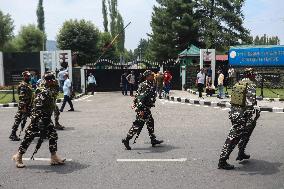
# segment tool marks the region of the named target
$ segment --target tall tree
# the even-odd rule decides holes
[[[113,38],[117,33],[117,17],[118,13],[117,8],[117,0],[108,0],[109,9],[110,15],[110,32]]]
[[[44,34],[45,32],[45,22],[44,11],[43,4],[43,0],[39,0],[37,9],[36,13],[37,15],[37,19],[38,27]]]
[[[254,45],[280,45],[280,41],[278,37],[279,36],[274,36],[270,37],[265,34],[264,35],[260,37],[257,35],[254,39]]]
[[[91,22],[83,19],[84,20],[73,20],[65,21],[59,32],[57,36],[57,40],[58,46],[61,49],[69,49],[75,52],[78,52],[78,62],[80,65],[84,65],[87,63],[94,62],[95,58],[99,57],[99,47],[100,33],[96,26]]]
[[[215,48],[219,50],[228,50],[229,46],[238,44],[238,40],[241,39],[243,44],[248,44],[252,43],[249,30],[248,30],[243,26],[244,20],[244,16],[242,12],[242,8],[246,0],[202,0],[200,1],[195,1],[196,19],[199,19],[200,26],[199,31],[201,35],[201,41],[205,46],[207,48]]]
[[[0,50],[3,50],[4,45],[13,37],[13,32],[14,28],[13,21],[10,15],[8,14],[4,14],[0,9]]]
[[[124,28],[124,22],[122,17],[120,13],[118,13],[117,18],[117,33],[120,32],[121,32],[119,37],[117,45],[118,51],[119,53],[123,54],[125,49],[124,47],[125,41],[125,31],[123,30]]]
[[[153,58],[159,61],[166,60],[172,58],[176,58],[179,52],[183,50],[190,44],[196,44],[198,41],[197,23],[194,19],[193,9],[194,5],[193,1],[189,0],[174,0],[176,1],[168,0],[157,0],[158,5],[154,6],[151,23],[152,30],[152,34],[148,35],[151,37],[151,42],[150,47],[153,52]]]
[[[106,3],[106,0],[102,0],[102,10],[103,18],[104,22],[103,20],[104,30],[106,32],[108,32],[108,15]]]

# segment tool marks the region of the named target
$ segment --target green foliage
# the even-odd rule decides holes
[[[44,13],[43,4],[43,0],[39,0],[37,9],[36,13],[37,17],[38,28],[44,33],[45,33],[45,24],[44,26],[45,20]]]
[[[122,31],[123,31],[118,38],[117,47],[118,52],[123,54],[124,52],[125,36],[125,32],[123,30],[124,28],[124,22],[122,17],[120,13],[118,13],[117,20],[117,33],[121,32]]]
[[[31,24],[30,25],[24,26],[22,26],[22,27],[15,39],[11,42],[12,46],[21,52],[38,52],[42,50],[43,48],[43,44],[45,37],[44,33],[35,26],[36,25]]]
[[[108,32],[102,32],[104,33],[100,33],[100,38],[99,45],[100,53],[101,55],[104,51],[105,52],[103,56],[100,58],[105,59],[116,60],[119,58],[116,55],[116,46],[114,45],[110,46],[110,44],[112,40],[111,34]]]
[[[255,45],[280,45],[280,38],[279,40],[278,36],[274,36],[270,37],[265,34],[264,35],[260,37],[258,36],[255,37],[254,42]]]
[[[117,0],[108,0],[108,1],[110,16],[111,21],[110,22],[110,32],[112,36],[112,37],[116,37],[115,36],[117,33],[117,29],[116,24],[117,26],[117,21],[116,21],[118,13],[117,6]]]
[[[58,46],[61,49],[69,49],[73,51],[74,52],[78,52],[78,61],[79,65],[84,65],[92,61],[100,55],[98,55],[99,49],[99,45],[100,33],[96,26],[92,23],[83,19],[84,20],[73,20],[65,21],[57,36],[57,40]]]
[[[153,58],[150,47],[150,40],[144,39],[140,39],[138,46],[134,51],[133,54],[134,57],[137,58],[139,57],[141,60],[141,58],[143,59],[152,60]]]
[[[13,21],[10,15],[8,14],[5,15],[1,10],[0,13],[0,50],[4,50],[3,48],[8,41],[13,38],[13,32],[14,28]]]
[[[108,14],[106,4],[106,0],[102,0],[102,11],[104,22],[103,20],[104,30],[106,32],[108,32]]]

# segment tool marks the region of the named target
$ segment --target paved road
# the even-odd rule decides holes
[[[19,142],[9,142],[8,137],[16,108],[0,109],[0,188],[76,188],[95,188],[102,189],[109,188],[134,189],[139,188],[148,189],[198,188],[202,189],[211,188],[227,188],[284,189],[284,114],[263,113],[260,119],[247,150],[252,156],[251,160],[240,164],[235,161],[236,151],[232,154],[230,162],[237,166],[237,170],[227,171],[216,169],[221,148],[230,127],[227,109],[190,105],[159,100],[153,110],[153,116],[155,117],[156,133],[158,137],[165,140],[165,144],[160,147],[152,148],[145,128],[131,151],[125,151],[121,143],[121,138],[125,137],[135,115],[130,108],[131,104],[131,97],[122,96],[118,93],[98,93],[93,96],[74,102],[76,112],[62,112],[60,121],[68,128],[64,131],[59,131],[59,150],[58,154],[71,160],[64,166],[57,167],[49,166],[47,161],[25,161],[27,167],[23,169],[16,169],[11,157],[17,150]],[[184,157],[187,161],[173,162],[118,162],[117,159],[179,159]],[[50,158],[47,142],[45,142],[37,154],[36,158]],[[35,143],[33,143],[24,157],[29,158],[34,151]]]

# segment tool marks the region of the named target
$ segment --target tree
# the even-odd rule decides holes
[[[108,15],[106,3],[106,0],[102,0],[102,11],[104,22],[103,20],[104,30],[106,32],[108,32]]]
[[[61,49],[69,49],[75,52],[78,52],[78,61],[79,65],[83,65],[89,62],[94,62],[94,59],[98,57],[99,53],[99,48],[98,48],[100,36],[100,33],[96,26],[92,23],[83,19],[84,20],[73,20],[65,21],[59,32],[57,36],[57,40],[58,46]]]
[[[265,34],[259,38],[258,34],[254,39],[253,42],[254,40],[254,45],[280,45],[280,41],[278,37],[279,36],[274,36],[270,37]]]
[[[201,35],[200,42],[207,48],[215,48],[220,51],[225,51],[229,49],[229,46],[236,45],[238,44],[238,40],[241,39],[243,44],[250,44],[254,41],[251,40],[250,33],[243,25],[244,21],[244,16],[242,12],[242,8],[246,0],[209,0],[203,0],[201,1],[195,1],[195,15],[195,19],[199,21],[199,32]]]
[[[112,39],[111,34],[108,32],[102,32],[104,33],[100,33],[100,40],[99,44],[100,54],[104,53],[104,55],[100,58],[104,59],[117,60],[120,58],[116,55],[116,48],[115,44],[111,45],[110,46]]]
[[[37,9],[36,13],[37,15],[37,19],[38,27],[44,34],[45,32],[45,20],[44,13],[43,4],[43,0],[39,0]]]
[[[122,17],[120,13],[118,13],[117,20],[117,25],[116,23],[117,29],[117,33],[121,32],[117,43],[117,49],[119,53],[123,54],[125,49],[124,47],[125,41],[125,31],[123,30],[124,28],[124,22]]]
[[[116,37],[115,36],[117,33],[117,17],[118,13],[117,6],[117,0],[108,0],[109,7],[110,17],[111,21],[110,19],[110,32],[112,36],[112,37]]]
[[[30,25],[24,26],[23,25],[19,32],[19,33],[16,37],[12,43],[17,49],[18,51],[23,52],[38,52],[42,50],[43,48],[44,43],[43,41],[44,37],[44,33],[35,26],[36,25],[30,24]]]
[[[152,30],[152,34],[149,35],[151,39],[150,48],[153,52],[153,56],[155,60],[162,61],[173,58],[176,58],[179,52],[183,50],[190,44],[196,44],[198,41],[197,23],[194,19],[194,13],[193,11],[194,5],[193,1],[189,0],[174,0],[176,1],[168,0],[157,0],[158,5],[154,6],[151,23]]]
[[[4,45],[10,40],[13,38],[13,32],[14,28],[13,21],[10,15],[8,14],[4,15],[2,11],[0,11],[0,50],[3,50]]]

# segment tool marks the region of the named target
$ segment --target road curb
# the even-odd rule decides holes
[[[226,108],[230,108],[231,106],[232,105],[228,102],[218,102],[205,100],[201,99],[203,100],[184,98],[172,96],[168,96],[164,98],[164,99],[172,101],[176,101],[176,102],[192,104],[196,105],[200,105],[214,107]],[[261,111],[277,113],[282,112],[284,112],[284,108],[273,107],[269,107],[263,106],[264,107],[260,107],[260,109]]]
[[[14,107],[18,107],[18,103],[9,103],[5,104],[0,104],[0,108]],[[74,99],[77,99],[82,97],[83,96],[85,95],[82,93],[77,95],[76,95]],[[57,99],[56,102],[57,103],[61,103],[63,100],[63,98],[59,98],[61,99]]]

